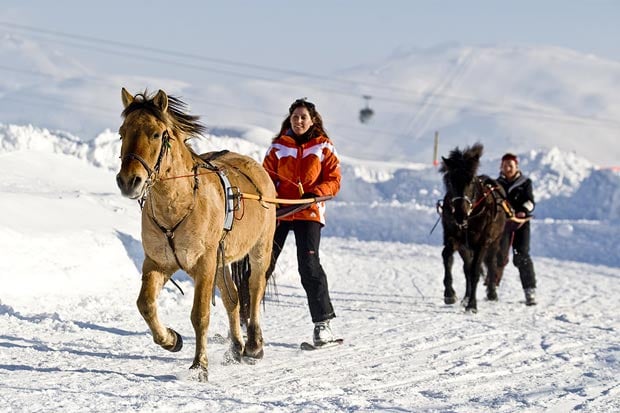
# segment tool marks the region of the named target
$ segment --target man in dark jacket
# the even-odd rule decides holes
[[[521,222],[507,221],[501,244],[501,251],[498,264],[502,267],[508,263],[510,246],[512,245],[513,255],[513,262],[519,271],[521,283],[524,290],[527,306],[536,305],[535,295],[536,281],[534,267],[529,253],[530,241],[530,221]],[[507,195],[507,199],[514,211],[517,219],[522,220],[530,217],[535,207],[535,203],[532,188],[532,181],[519,170],[518,160],[517,156],[511,153],[507,153],[502,157],[500,175],[497,181],[504,189]]]

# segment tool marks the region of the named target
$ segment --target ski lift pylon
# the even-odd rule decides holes
[[[364,98],[366,102],[366,106],[360,110],[359,115],[359,119],[361,123],[367,123],[374,114],[374,111],[370,108],[369,103],[369,101],[372,97],[369,95],[363,95],[363,99]]]

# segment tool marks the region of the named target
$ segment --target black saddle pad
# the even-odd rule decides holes
[[[214,151],[201,154],[199,156],[203,161],[208,162],[216,159],[224,155],[230,151],[228,150],[223,150],[219,151]]]

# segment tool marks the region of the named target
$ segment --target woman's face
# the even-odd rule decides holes
[[[518,171],[518,167],[517,163],[513,160],[506,160],[501,162],[501,171],[504,176],[508,179],[511,180],[514,178]]]
[[[313,124],[310,114],[307,108],[303,106],[295,108],[290,117],[291,126],[294,133],[299,136],[307,132]]]

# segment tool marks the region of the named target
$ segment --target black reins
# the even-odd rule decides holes
[[[468,220],[480,216],[486,209],[487,205],[484,205],[478,212],[473,215],[471,215],[484,201],[492,193],[494,198],[496,198],[495,194],[499,188],[499,185],[484,184],[479,175],[471,181],[476,187],[482,189],[486,186],[488,190],[482,192],[480,197],[476,198],[475,202],[472,202],[470,198],[466,195],[453,197],[447,200],[453,214],[455,210],[453,204],[457,200],[464,200],[468,205],[468,210],[463,224],[455,224],[461,229],[466,229]],[[443,212],[443,208],[446,207],[440,199],[436,204],[437,211],[440,216],[433,226],[429,235],[433,232],[440,220]]]

